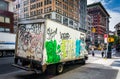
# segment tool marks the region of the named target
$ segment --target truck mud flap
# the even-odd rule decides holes
[[[42,73],[42,71],[30,68],[31,67],[24,67],[20,65],[16,64],[12,64],[12,66],[22,69],[28,71],[33,71],[38,74],[41,73]]]

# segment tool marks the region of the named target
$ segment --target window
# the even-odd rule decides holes
[[[43,5],[43,4],[44,3],[41,2],[37,3],[37,8],[40,7],[44,6]]]
[[[26,12],[24,15],[24,18],[28,18],[29,16],[28,12],[27,14]]]
[[[56,7],[56,12],[62,14],[62,10],[60,8]]]
[[[20,8],[20,4],[17,4],[16,7],[16,9]]]
[[[30,0],[30,3],[33,3],[37,1],[38,0]]]
[[[23,5],[24,3],[24,6],[28,4],[29,3],[28,0],[26,1],[24,1]]]
[[[64,17],[63,18],[63,24],[68,25],[68,18]]]
[[[0,32],[10,32],[10,30],[11,29],[7,28],[0,27]]]
[[[37,11],[36,10],[31,12],[30,11],[30,16],[34,16],[37,15]]]
[[[62,18],[62,16],[57,14],[56,15],[56,20],[59,22],[61,22]]]
[[[24,12],[28,11],[28,7],[25,7],[24,10]]]
[[[66,12],[63,12],[63,16],[68,16]]]
[[[44,3],[44,5],[47,5],[52,3],[52,0],[45,0]]]
[[[4,28],[0,27],[0,32],[4,32]]]
[[[50,6],[44,9],[45,14],[46,13],[52,11],[52,7]]]
[[[68,3],[68,0],[63,0],[63,2]]]
[[[56,1],[56,5],[62,7],[62,3],[58,1]]]
[[[5,18],[5,23],[10,23],[10,18],[6,17]]]
[[[71,20],[69,20],[69,24],[72,25],[73,25],[73,21]]]
[[[10,18],[2,16],[0,16],[0,22],[6,23],[10,23]]]
[[[0,0],[0,10],[6,10],[7,12],[8,8],[8,3],[4,1],[2,1]]]
[[[68,7],[67,6],[63,4],[63,9],[68,10]]]
[[[51,19],[51,14],[47,14],[43,17]]]
[[[9,28],[5,28],[5,32],[10,32],[10,29]]]
[[[36,8],[36,4],[34,4],[30,6],[30,9],[35,9]]]
[[[77,22],[74,22],[74,26],[77,27],[78,26]]]
[[[38,15],[42,14],[43,9],[39,9],[38,11],[37,9],[37,13]]]
[[[4,22],[4,17],[2,16],[0,16],[0,22]]]

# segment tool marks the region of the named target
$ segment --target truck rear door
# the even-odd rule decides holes
[[[17,38],[16,42],[17,40],[16,47],[16,52],[15,56],[22,57],[22,58],[31,59],[37,61],[42,61],[43,53],[43,49],[44,45],[43,47],[44,41],[44,31],[45,29],[44,24],[43,22],[33,23],[28,23],[30,22],[26,23],[20,24],[19,23],[18,28]]]

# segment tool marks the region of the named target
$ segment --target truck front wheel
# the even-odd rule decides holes
[[[64,67],[62,63],[58,63],[60,64],[57,64],[56,68],[56,72],[57,74],[61,74],[63,71]]]
[[[86,59],[85,58],[81,60],[83,61],[81,62],[83,66],[84,65],[86,64]]]

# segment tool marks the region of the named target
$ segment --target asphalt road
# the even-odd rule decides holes
[[[3,71],[0,75],[0,79],[116,79],[117,75],[120,72],[116,69],[114,69],[105,65],[101,64],[98,64],[101,62],[93,63],[89,63],[95,61],[96,61],[102,58],[100,57],[102,56],[97,56],[96,54],[96,57],[92,57],[87,61],[86,65],[74,64],[70,64],[65,66],[64,71],[62,74],[58,75],[52,75],[47,73],[39,74],[35,74],[34,72],[30,72],[22,70],[17,69],[11,66],[12,65],[9,65],[13,63],[13,59],[12,57],[5,59],[7,58],[2,58],[3,61],[2,62],[5,64],[1,65],[1,60],[0,61],[0,73],[1,73],[1,69]],[[120,60],[116,61],[111,64],[113,66],[117,66],[114,64],[118,64],[115,62],[120,62]],[[8,66],[8,67],[7,69],[6,63]],[[116,65],[120,67],[120,63],[119,65]],[[5,70],[7,70],[8,69],[8,71],[4,71]],[[6,62],[10,61],[9,62],[9,63]],[[118,78],[119,79],[120,77]]]
[[[17,71],[20,70],[12,66],[13,62],[14,64],[14,57],[2,57],[4,58],[0,58],[0,74],[4,74],[9,73],[15,71]]]

